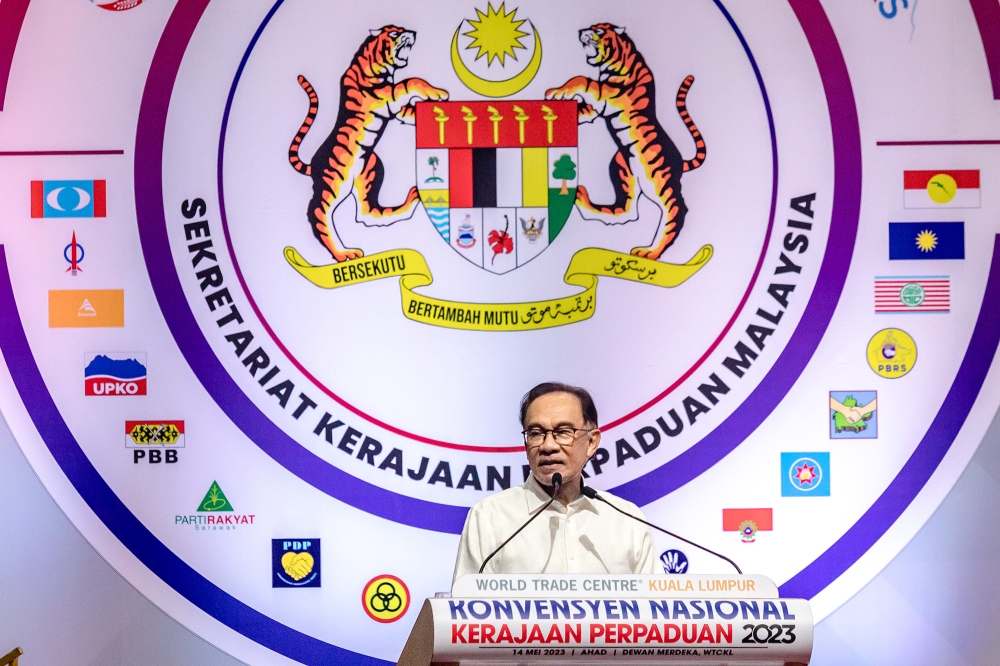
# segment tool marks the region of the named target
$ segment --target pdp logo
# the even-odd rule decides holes
[[[272,588],[307,587],[321,587],[321,539],[272,539]]]

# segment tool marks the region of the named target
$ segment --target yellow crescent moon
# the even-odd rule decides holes
[[[542,47],[539,34],[532,24],[535,40],[535,46],[533,55],[526,68],[516,75],[508,79],[499,81],[491,81],[478,77],[469,70],[461,59],[459,54],[458,39],[460,28],[456,29],[452,42],[451,51],[451,58],[454,70],[463,84],[476,93],[489,97],[497,98],[506,97],[518,92],[527,86],[537,73],[541,63],[542,55]]]

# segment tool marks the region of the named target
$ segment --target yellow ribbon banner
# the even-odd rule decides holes
[[[431,325],[466,330],[491,331],[517,331],[534,330],[570,324],[590,318],[595,311],[598,276],[610,277],[668,288],[678,286],[700,270],[712,258],[713,246],[705,245],[685,264],[669,264],[598,248],[587,248],[579,251],[572,257],[564,278],[565,283],[583,288],[583,292],[576,295],[540,301],[519,303],[467,303],[443,300],[418,294],[413,290],[431,284],[433,279],[424,257],[413,249],[402,249],[384,252],[341,263],[318,266],[311,265],[292,247],[285,247],[284,254],[289,264],[314,285],[327,289],[337,288],[392,277],[400,277],[403,314],[411,320]]]

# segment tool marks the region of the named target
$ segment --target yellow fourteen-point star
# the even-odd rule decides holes
[[[935,249],[938,243],[936,235],[932,231],[924,230],[917,235],[916,242],[917,247],[923,252],[929,252]]]
[[[471,49],[475,48],[479,49],[476,60],[486,55],[488,65],[492,63],[494,59],[499,59],[502,68],[505,64],[505,58],[508,54],[512,59],[517,60],[514,49],[527,49],[518,41],[529,34],[520,30],[521,26],[526,20],[515,20],[516,8],[509,13],[505,13],[505,6],[502,2],[498,10],[493,8],[489,3],[486,15],[476,8],[477,18],[467,20],[473,29],[464,34],[474,39],[467,48]]]

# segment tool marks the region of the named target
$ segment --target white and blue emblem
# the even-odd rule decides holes
[[[666,574],[684,574],[688,573],[688,558],[681,550],[671,549],[663,552],[660,556],[660,561]]]

